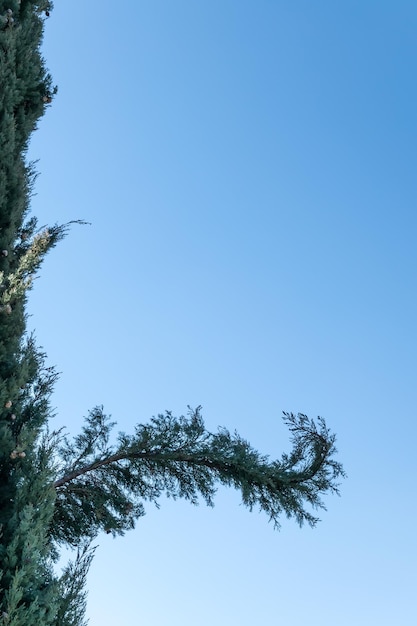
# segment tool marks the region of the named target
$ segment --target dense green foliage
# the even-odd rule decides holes
[[[342,472],[341,465],[333,460],[334,446],[334,435],[330,434],[323,420],[319,419],[319,428],[304,415],[286,414],[285,418],[293,437],[293,451],[272,462],[254,449],[236,433],[232,435],[224,428],[214,435],[205,429],[199,408],[189,413],[189,417],[174,418],[169,412],[152,419],[147,425],[138,424],[134,435],[119,434],[117,447],[109,446],[109,436],[113,425],[99,407],[91,411],[81,434],[72,443],[67,440],[56,444],[61,462],[60,475],[54,483],[57,493],[52,531],[55,540],[77,545],[80,536],[91,537],[101,530],[119,534],[134,526],[135,519],[144,514],[143,501],[155,502],[163,493],[173,498],[184,498],[197,505],[199,496],[212,507],[217,483],[241,490],[243,503],[251,510],[256,507],[265,512],[277,528],[282,512],[288,517],[294,517],[301,526],[305,521],[313,526],[318,520],[305,505],[314,508],[323,507],[320,495],[328,491],[337,491],[336,479]]]
[[[312,525],[318,520],[310,511],[324,506],[320,497],[327,492],[337,492],[337,479],[344,474],[341,465],[334,460],[334,437],[320,418],[316,424],[303,415],[286,414],[285,419],[292,434],[293,451],[276,462],[261,455],[237,434],[232,435],[225,429],[214,434],[206,432],[199,409],[190,412],[188,417],[175,418],[169,413],[159,416],[146,425],[138,425],[133,435],[119,434],[116,445],[109,445],[113,425],[99,407],[91,411],[81,434],[71,441],[62,433],[49,434],[48,424],[52,416],[49,401],[56,375],[25,329],[26,295],[33,277],[47,253],[66,233],[68,225],[38,229],[36,219],[28,217],[30,196],[35,177],[34,167],[26,161],[26,152],[31,133],[56,93],[40,52],[44,20],[52,9],[51,1],[0,0],[0,621],[11,626],[78,626],[84,623],[85,581],[94,550],[88,546],[100,531],[119,535],[134,527],[136,519],[144,514],[144,501],[156,502],[162,494],[196,503],[199,497],[212,506],[217,483],[231,486],[241,491],[243,503],[250,509],[258,506],[278,527],[281,514]],[[59,577],[53,568],[62,546],[75,547],[76,556]]]

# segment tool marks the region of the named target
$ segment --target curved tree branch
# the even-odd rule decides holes
[[[304,415],[283,414],[292,435],[293,448],[291,454],[284,454],[280,460],[271,461],[254,449],[235,432],[232,436],[225,428],[214,434],[205,430],[199,407],[194,411],[190,410],[189,417],[174,418],[169,412],[152,419],[150,425],[138,425],[134,436],[120,435],[117,449],[108,447],[109,433],[112,425],[99,407],[92,411],[82,434],[76,438],[76,445],[65,441],[61,454],[66,461],[61,477],[53,483],[57,494],[56,533],[58,540],[70,541],[71,534],[93,536],[103,529],[119,535],[134,525],[136,519],[144,514],[143,501],[155,502],[164,494],[172,498],[182,497],[197,505],[199,497],[212,507],[217,484],[234,487],[241,492],[243,502],[251,511],[255,506],[266,512],[277,528],[281,514],[295,518],[300,525],[306,522],[314,526],[318,520],[305,505],[312,509],[325,508],[321,498],[327,492],[339,493],[337,479],[344,475],[342,466],[333,459],[335,437],[327,429],[324,420],[318,418],[318,425]]]

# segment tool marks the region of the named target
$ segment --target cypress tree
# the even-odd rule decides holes
[[[64,235],[66,228],[60,226],[39,230],[35,219],[28,217],[29,202],[35,175],[33,166],[25,161],[29,138],[45,108],[52,100],[55,90],[40,53],[45,12],[50,10],[51,4],[24,0],[0,0],[0,297],[0,606],[0,615],[4,623],[15,626],[37,624],[55,624],[59,604],[58,581],[52,568],[56,554],[50,534],[55,499],[50,451],[42,443],[42,434],[50,416],[49,397],[55,378],[54,372],[46,367],[43,354],[36,348],[33,338],[25,334],[25,314],[26,294],[46,252]]]
[[[144,513],[144,502],[157,502],[160,495],[186,499],[195,504],[200,497],[211,507],[217,483],[240,489],[243,503],[250,509],[259,507],[278,528],[281,515],[292,517],[300,524],[316,525],[314,509],[325,508],[321,497],[328,492],[338,492],[338,479],[344,475],[342,466],[335,459],[335,437],[320,417],[316,423],[303,415],[283,414],[292,436],[293,451],[274,461],[256,451],[243,438],[224,429],[212,434],[205,429],[200,407],[178,418],[168,412],[137,426],[133,435],[119,433],[116,444],[110,445],[113,423],[100,406],[90,411],[81,433],[71,441],[64,433],[49,433],[48,424],[51,418],[50,398],[56,378],[56,372],[47,366],[46,357],[26,331],[26,295],[45,256],[67,232],[69,224],[39,229],[35,218],[29,216],[30,196],[36,176],[34,168],[26,159],[28,142],[37,122],[51,103],[56,92],[40,51],[44,21],[53,8],[48,0],[0,0],[0,621],[11,626],[79,626],[84,624],[86,575],[94,553],[91,543],[100,531],[122,536]],[[63,546],[73,547],[77,554],[59,577],[53,568]]]

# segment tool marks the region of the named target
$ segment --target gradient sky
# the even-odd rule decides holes
[[[124,432],[168,408],[179,415],[200,404],[209,430],[225,424],[272,457],[289,450],[289,439],[280,417],[282,410],[323,416],[338,438],[339,457],[348,473],[340,498],[330,497],[315,531],[283,520],[281,532],[275,532],[265,516],[242,509],[237,493],[220,489],[214,510],[166,500],[158,511],[150,505],[134,531],[118,540],[102,535],[89,578],[89,625],[213,626],[267,624],[293,626],[406,626],[415,624],[416,547],[415,532],[416,364],[417,176],[417,2],[411,1],[257,0],[132,0],[121,3],[93,0],[81,5],[58,0],[46,27],[44,54],[60,92],[32,140],[28,157],[39,160],[33,212],[42,224],[84,219],[93,225],[75,228],[48,258],[29,301],[30,326],[61,374],[54,398],[55,425],[76,434],[89,408],[102,403]]]

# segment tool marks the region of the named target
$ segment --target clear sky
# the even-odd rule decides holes
[[[417,148],[417,3],[413,0],[316,0],[154,0],[57,2],[46,29],[44,53],[60,91],[31,142],[30,159],[39,159],[33,210],[42,224],[85,218],[92,226],[74,227],[69,237],[49,256],[29,300],[30,326],[61,374],[54,398],[56,424],[76,434],[88,409],[102,403],[124,432],[168,408],[178,415],[201,403],[208,428],[224,425],[237,430],[255,446],[274,457],[289,449],[288,435],[279,417],[283,410],[323,416],[338,437],[339,456],[348,474],[340,498],[331,497],[315,531],[285,521],[277,533],[263,516],[240,507],[238,493],[220,490],[214,509],[164,501],[159,511],[150,506],[134,532],[116,540],[102,535],[89,578],[90,625],[213,626],[267,624],[293,626],[411,626],[416,623],[416,392]]]

